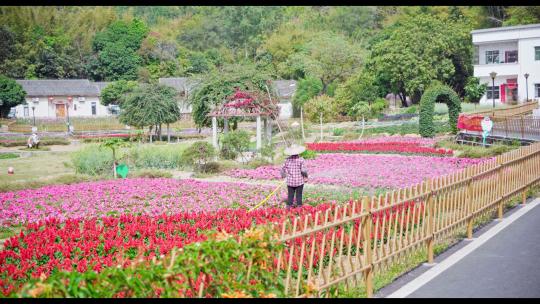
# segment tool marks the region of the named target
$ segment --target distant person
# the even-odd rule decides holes
[[[285,162],[281,169],[281,177],[286,179],[288,190],[287,210],[293,207],[298,207],[302,206],[302,195],[304,183],[307,181],[308,173],[305,164],[305,160],[298,155],[305,151],[305,147],[297,145],[293,145],[285,150],[284,154],[289,156]],[[294,206],[293,203],[296,195],[296,203]]]
[[[35,133],[33,133],[28,139],[27,143],[29,148],[33,148],[39,149],[39,146],[40,140],[37,134]]]

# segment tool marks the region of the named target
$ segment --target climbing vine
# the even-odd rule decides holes
[[[449,123],[453,133],[457,133],[457,121],[459,114],[461,111],[461,100],[454,90],[447,86],[439,83],[437,83],[428,88],[421,97],[420,104],[419,131],[422,137],[433,137],[435,134],[435,127],[433,122],[434,108],[434,104],[437,102],[442,102],[448,104],[449,114]]]

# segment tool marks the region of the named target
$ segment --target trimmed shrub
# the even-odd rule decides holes
[[[244,130],[235,130],[223,135],[221,139],[221,145],[220,156],[225,159],[234,160],[240,154],[249,150],[250,140],[250,136],[248,132]]]
[[[424,93],[420,101],[419,134],[424,137],[432,137],[436,134],[435,130],[435,126],[433,122],[434,108],[436,102],[445,102],[448,106],[449,122],[452,133],[457,133],[457,121],[459,114],[461,111],[461,101],[458,95],[449,87],[443,84],[437,83],[428,88]]]
[[[204,165],[210,161],[210,160],[216,156],[216,152],[213,146],[209,143],[205,141],[199,141],[194,143],[189,147],[183,151],[182,156],[183,162],[188,165],[192,166],[196,171],[204,172]]]

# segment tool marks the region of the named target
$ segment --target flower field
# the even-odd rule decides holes
[[[316,212],[330,210],[330,221],[345,214],[335,214],[334,204],[321,204],[316,206],[306,206],[289,211],[282,208],[271,207],[259,209],[249,212],[243,209],[223,209],[213,212],[183,212],[172,215],[122,215],[118,217],[107,216],[99,218],[61,220],[53,219],[28,224],[20,234],[7,240],[0,254],[0,287],[5,296],[17,291],[30,278],[46,277],[60,270],[82,272],[90,269],[99,272],[105,268],[117,266],[128,267],[134,259],[150,260],[163,257],[174,248],[181,248],[185,245],[206,240],[206,232],[213,230],[227,234],[236,235],[253,227],[271,222],[280,225],[287,217],[291,220],[296,216],[309,216],[313,219]],[[339,237],[345,232],[342,227],[335,232],[333,228],[313,235],[324,248],[323,257],[338,249],[330,245],[330,234],[335,233]],[[374,214],[373,222],[395,220],[401,208],[415,207],[412,203]],[[295,271],[299,268],[300,256],[295,255],[292,261],[292,266]],[[360,233],[361,222],[357,220],[353,226],[354,235]],[[417,225],[421,219],[417,216],[406,218]],[[299,246],[300,239],[288,241],[288,248],[294,243]],[[317,258],[313,260],[313,266],[318,267],[321,261]],[[277,257],[269,263],[274,267],[278,264]],[[289,250],[284,250],[284,257],[288,261]],[[303,260],[306,267],[308,250]],[[378,231],[378,238],[387,231]],[[324,236],[325,242],[320,241]],[[423,208],[423,203],[418,207]]]
[[[307,143],[307,149],[319,152],[358,152],[381,153],[394,153],[413,154],[436,155],[452,155],[454,151],[447,149],[433,147],[436,141],[434,139],[399,136],[390,136],[386,137],[381,137],[364,140],[345,142],[335,142]]]
[[[213,212],[180,212],[173,215],[122,215],[118,217],[107,216],[98,218],[58,220],[52,219],[28,224],[18,236],[13,236],[5,242],[4,248],[0,253],[0,286],[4,295],[8,295],[31,277],[49,276],[52,271],[63,270],[83,272],[90,268],[99,271],[103,268],[119,265],[128,266],[131,260],[136,257],[151,259],[167,253],[174,247],[180,248],[184,245],[205,240],[205,232],[213,229],[234,235],[255,225],[271,222],[279,222],[288,217],[304,214],[313,214],[318,211],[328,209],[331,204],[322,204],[315,207],[307,206],[289,211],[282,208],[265,208],[249,212],[243,209],[223,209]]]
[[[319,184],[329,184],[353,187],[362,187],[367,189],[380,188],[386,188],[390,189],[403,187],[416,184],[426,178],[444,175],[484,161],[484,159],[472,159],[441,157],[413,156],[396,156],[328,153],[319,155],[314,159],[306,160],[306,164],[309,174],[309,182]],[[226,172],[227,175],[238,178],[259,179],[280,179],[280,166],[263,166],[256,169],[234,169]]]
[[[453,151],[448,149],[419,146],[414,143],[374,143],[352,142],[330,142],[324,143],[307,143],[307,149],[319,152],[361,152],[384,153],[396,153],[415,154],[438,155],[453,155]]]
[[[4,226],[22,223],[35,222],[49,218],[56,218],[60,220],[83,218],[120,214],[143,214],[156,215],[164,213],[174,214],[186,211],[213,211],[222,208],[233,207],[248,208],[253,206],[263,199],[273,190],[273,186],[252,185],[241,183],[210,183],[192,180],[136,178],[137,179],[123,179],[81,183],[68,185],[55,185],[12,192],[0,193],[0,199],[2,211],[0,218],[0,225]],[[275,200],[270,199],[268,205],[276,204]]]

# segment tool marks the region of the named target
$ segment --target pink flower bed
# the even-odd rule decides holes
[[[61,220],[93,217],[97,216],[129,213],[138,214],[158,215],[163,213],[172,214],[188,211],[213,211],[227,207],[250,208],[262,200],[273,190],[273,186],[252,185],[241,183],[213,182],[205,182],[190,180],[136,178],[138,179],[122,179],[83,183],[68,185],[55,185],[12,192],[0,193],[0,201],[2,212],[0,216],[0,225],[7,225],[31,222],[53,218]],[[277,203],[272,199],[266,204],[271,206]]]
[[[354,187],[375,188],[399,188],[415,184],[429,177],[444,175],[481,162],[486,159],[472,159],[441,157],[411,156],[390,156],[355,154],[329,154],[321,154],[314,159],[306,160],[309,176],[309,183],[338,185]],[[238,178],[261,179],[280,179],[280,166],[263,166],[256,169],[236,169],[228,171],[227,175]]]

